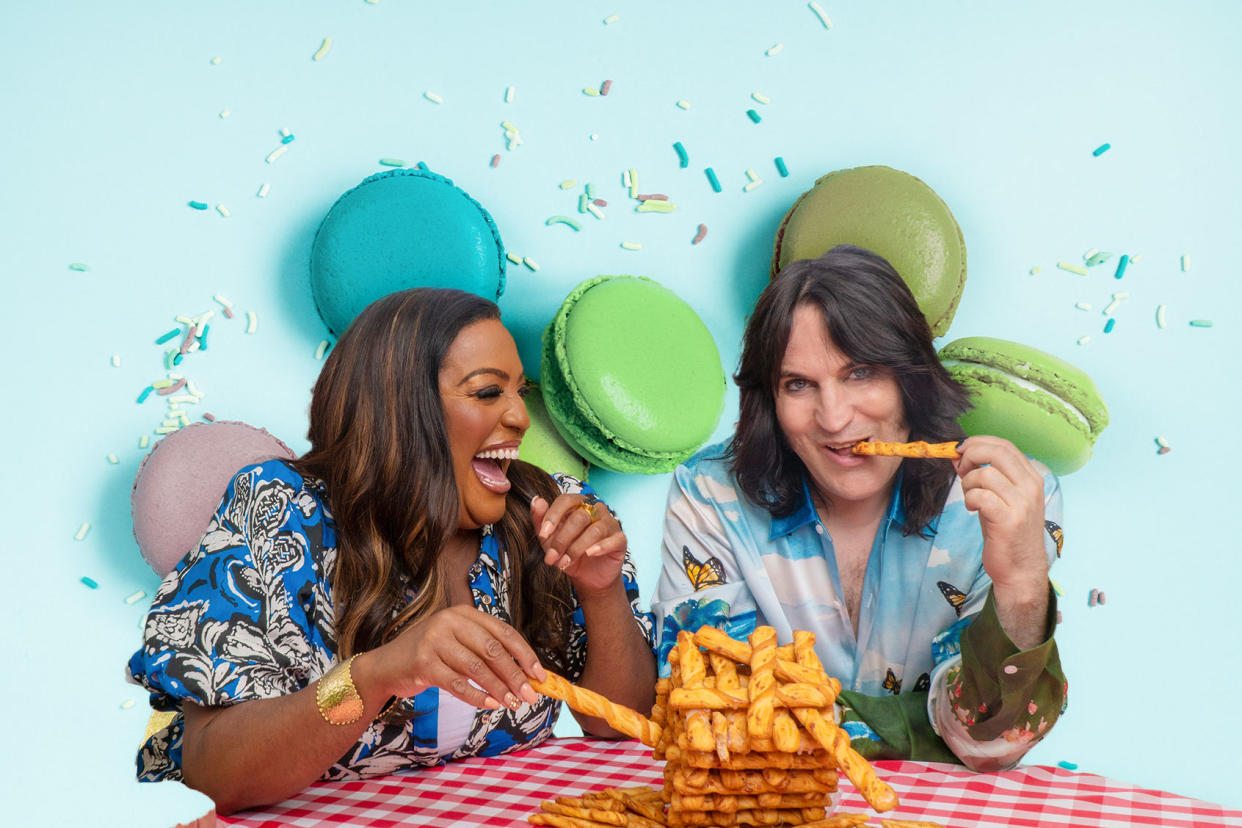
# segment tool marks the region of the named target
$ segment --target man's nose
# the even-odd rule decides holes
[[[816,415],[817,424],[825,433],[832,434],[843,431],[850,423],[854,416],[854,404],[849,394],[837,385],[833,383],[826,383],[821,387]]]

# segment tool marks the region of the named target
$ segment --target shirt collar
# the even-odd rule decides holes
[[[801,528],[819,520],[810,491],[808,478],[804,471],[802,478],[802,501],[794,511],[784,517],[771,517],[769,540],[788,535]],[[905,515],[901,497],[902,475],[900,471],[897,476],[884,523],[885,535],[889,525],[895,524],[904,525]]]

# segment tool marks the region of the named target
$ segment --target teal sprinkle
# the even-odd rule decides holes
[[[579,223],[565,216],[557,215],[549,217],[545,222],[545,225],[550,225],[558,223],[567,225],[575,231],[579,231],[580,227]]]
[[[188,202],[188,206],[196,210],[204,211],[207,210],[209,205],[206,202],[194,201],[193,200]]]
[[[177,353],[172,360],[172,366],[178,366],[183,360],[183,354]]]
[[[91,589],[97,589],[98,583],[94,580],[84,575],[79,581]]]
[[[1111,148],[1111,144],[1105,143],[1097,147],[1093,152],[1093,157],[1098,157],[1109,150]]]
[[[746,113],[753,123],[759,124],[761,120],[760,115],[753,109],[749,109]]]
[[[161,345],[177,337],[180,332],[178,329],[172,329],[155,340],[155,344]]]
[[[416,165],[417,168],[424,171],[429,171],[428,167],[423,161],[419,161]]]
[[[1189,322],[1189,326],[1200,328],[1209,328],[1213,326],[1213,322],[1211,320],[1201,319],[1196,319]]]
[[[1078,764],[1068,761],[1062,760],[1057,763],[1059,767],[1069,770],[1075,770],[1078,768]]]
[[[390,157],[380,158],[378,163],[383,166],[396,167],[404,167],[405,163],[402,159]]]
[[[147,386],[139,395],[136,401],[139,404],[143,403],[154,390],[152,386]]]
[[[68,266],[70,270],[81,272],[85,272],[90,270],[89,266],[83,263],[72,263]]]
[[[208,346],[207,341],[207,335],[210,329],[210,324],[205,324],[202,331],[199,335],[200,349],[206,351]]]
[[[1123,254],[1120,258],[1114,276],[1115,279],[1121,279],[1123,276],[1130,260],[1129,256],[1127,254]]]
[[[592,200],[595,198],[593,184],[589,182],[585,184],[585,192],[587,199]]]
[[[1111,333],[1114,327],[1116,322],[1115,318],[1110,318],[1107,322],[1103,330],[1105,334]]]
[[[776,157],[774,160],[775,165],[778,172],[781,177],[788,177],[788,169],[784,160],[782,157]]]
[[[681,142],[675,142],[673,146],[679,158],[679,168],[687,168],[689,164],[688,154]]]
[[[291,135],[284,136],[281,141],[282,144],[287,144],[292,142],[295,138],[294,134],[289,134]]]
[[[722,187],[718,179],[716,174],[712,168],[705,168],[705,173],[714,192],[718,193],[722,192]]]

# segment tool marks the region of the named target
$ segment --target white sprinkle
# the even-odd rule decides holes
[[[120,709],[127,710],[133,707],[135,703],[133,699],[125,699],[120,705]]]
[[[1120,304],[1119,300],[1114,298],[1102,311],[1102,315],[1111,316],[1116,309]]]
[[[1130,291],[1119,291],[1112,294],[1112,298],[1115,300],[1122,300],[1126,299],[1130,297]]]
[[[188,326],[194,324],[194,320],[189,317],[182,315],[178,315],[174,317],[175,321]]]
[[[538,271],[539,267],[538,263],[530,257],[528,256],[523,258],[523,264],[532,271]]]
[[[107,460],[112,464],[118,464],[119,462],[118,455],[112,454],[107,455]]]
[[[220,304],[226,308],[232,308],[232,303],[226,298],[219,294],[218,294],[213,297],[214,301]]]
[[[265,157],[265,162],[270,164],[283,155],[287,150],[289,145],[285,144],[280,144]]]
[[[229,217],[230,213],[228,209],[225,205],[221,204],[217,204],[216,207],[217,212],[223,217]]]
[[[684,110],[688,110],[691,106],[690,102],[684,99],[676,101],[676,105],[680,108]]]
[[[1157,306],[1156,313],[1156,323],[1159,329],[1164,329],[1167,327],[1166,313],[1167,307],[1164,303]]]
[[[1077,338],[1077,344],[1081,346],[1087,344],[1090,340],[1092,338],[1088,335]]]
[[[1169,444],[1166,439],[1161,436],[1156,436],[1155,441],[1159,447],[1164,448],[1168,448]]]
[[[783,43],[779,42],[768,48],[765,52],[766,56],[773,56],[779,53],[783,50]]]
[[[219,116],[220,119],[225,119],[229,117],[231,113],[229,109],[225,109],[220,111]]]
[[[283,137],[287,137],[293,133],[287,127],[283,127],[279,129],[279,134]]]
[[[515,91],[515,86],[508,86],[505,93],[504,98],[505,103],[512,103],[514,99]]]
[[[1187,255],[1182,255],[1180,258],[1180,266],[1182,272],[1188,272],[1190,268],[1190,257]]]
[[[261,185],[261,186],[257,192],[257,197],[262,198],[266,198],[270,191],[270,184],[266,182]]]
[[[166,435],[174,432],[180,429],[175,426],[162,426],[154,430],[157,435]]]
[[[612,14],[602,20],[605,25],[609,25],[618,21],[619,21],[620,17],[618,14]]]
[[[196,404],[201,400],[192,394],[179,394],[169,396],[167,399],[170,405],[191,404]]]
[[[631,242],[627,241],[621,243],[620,246],[622,249],[634,251],[641,250],[642,248],[642,244],[637,242]]]
[[[598,140],[599,137],[597,133],[591,133],[593,134],[589,135],[589,140],[593,142]]]
[[[331,48],[332,44],[332,40],[331,37],[324,37],[319,48],[312,57],[313,61],[318,61],[325,57]]]
[[[743,186],[744,192],[749,192],[762,185],[763,181],[759,179],[755,179]]]
[[[1089,311],[1092,309],[1092,305],[1088,303],[1082,302],[1076,302],[1075,305],[1076,308],[1083,311]]]
[[[1092,248],[1083,253],[1082,257],[1085,263],[1088,261],[1100,251],[1096,248]]]
[[[330,345],[329,340],[321,340],[316,350],[315,355],[315,360],[322,360],[325,353]]]
[[[258,325],[258,318],[255,311],[247,311],[247,323],[246,334],[252,334],[256,333]]]
[[[92,525],[88,522],[83,522],[74,536],[74,540],[78,541],[82,541],[90,531]]]
[[[189,392],[199,400],[201,400],[205,395],[197,389],[193,381],[187,379],[186,388]]]
[[[118,354],[114,354],[111,358],[111,363],[113,367],[120,367],[121,363],[121,359]]]
[[[599,220],[603,220],[605,217],[604,213],[594,204],[589,201],[586,205],[586,210]]]
[[[769,104],[771,99],[765,95],[757,92],[752,92],[751,95],[752,99],[759,103],[764,104]]]
[[[826,29],[832,30],[833,26],[832,22],[824,10],[815,0],[811,0],[808,4],[809,8],[814,12]]]
[[[428,100],[437,104],[442,104],[444,99],[439,95],[434,92],[430,91],[424,91],[424,97]]]
[[[629,188],[631,187],[630,172],[627,170],[622,172],[622,183],[624,187]]]
[[[145,590],[138,590],[133,593],[124,599],[126,604],[132,605],[146,596]]]
[[[745,173],[749,181],[754,182],[760,180],[756,172],[752,169],[748,168]]]
[[[214,56],[210,61],[211,65],[218,65],[222,62],[222,58],[218,56]]]

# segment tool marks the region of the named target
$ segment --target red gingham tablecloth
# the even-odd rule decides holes
[[[263,828],[341,825],[372,827],[527,826],[526,817],[538,811],[540,801],[610,786],[662,785],[662,764],[651,757],[649,749],[636,742],[607,742],[579,738],[554,739],[537,748],[501,757],[460,761],[436,768],[354,782],[319,782],[279,805],[217,819],[220,825]],[[897,791],[902,804],[884,818],[935,821],[949,828],[1012,826],[1024,828],[1064,828],[1068,826],[1159,826],[1167,828],[1242,827],[1242,812],[1160,791],[1144,790],[1097,775],[1073,772],[1056,767],[1026,766],[1002,773],[976,774],[956,765],[902,761],[875,762],[876,772]],[[840,810],[873,813],[843,777]],[[879,816],[873,814],[872,824],[879,826]]]

